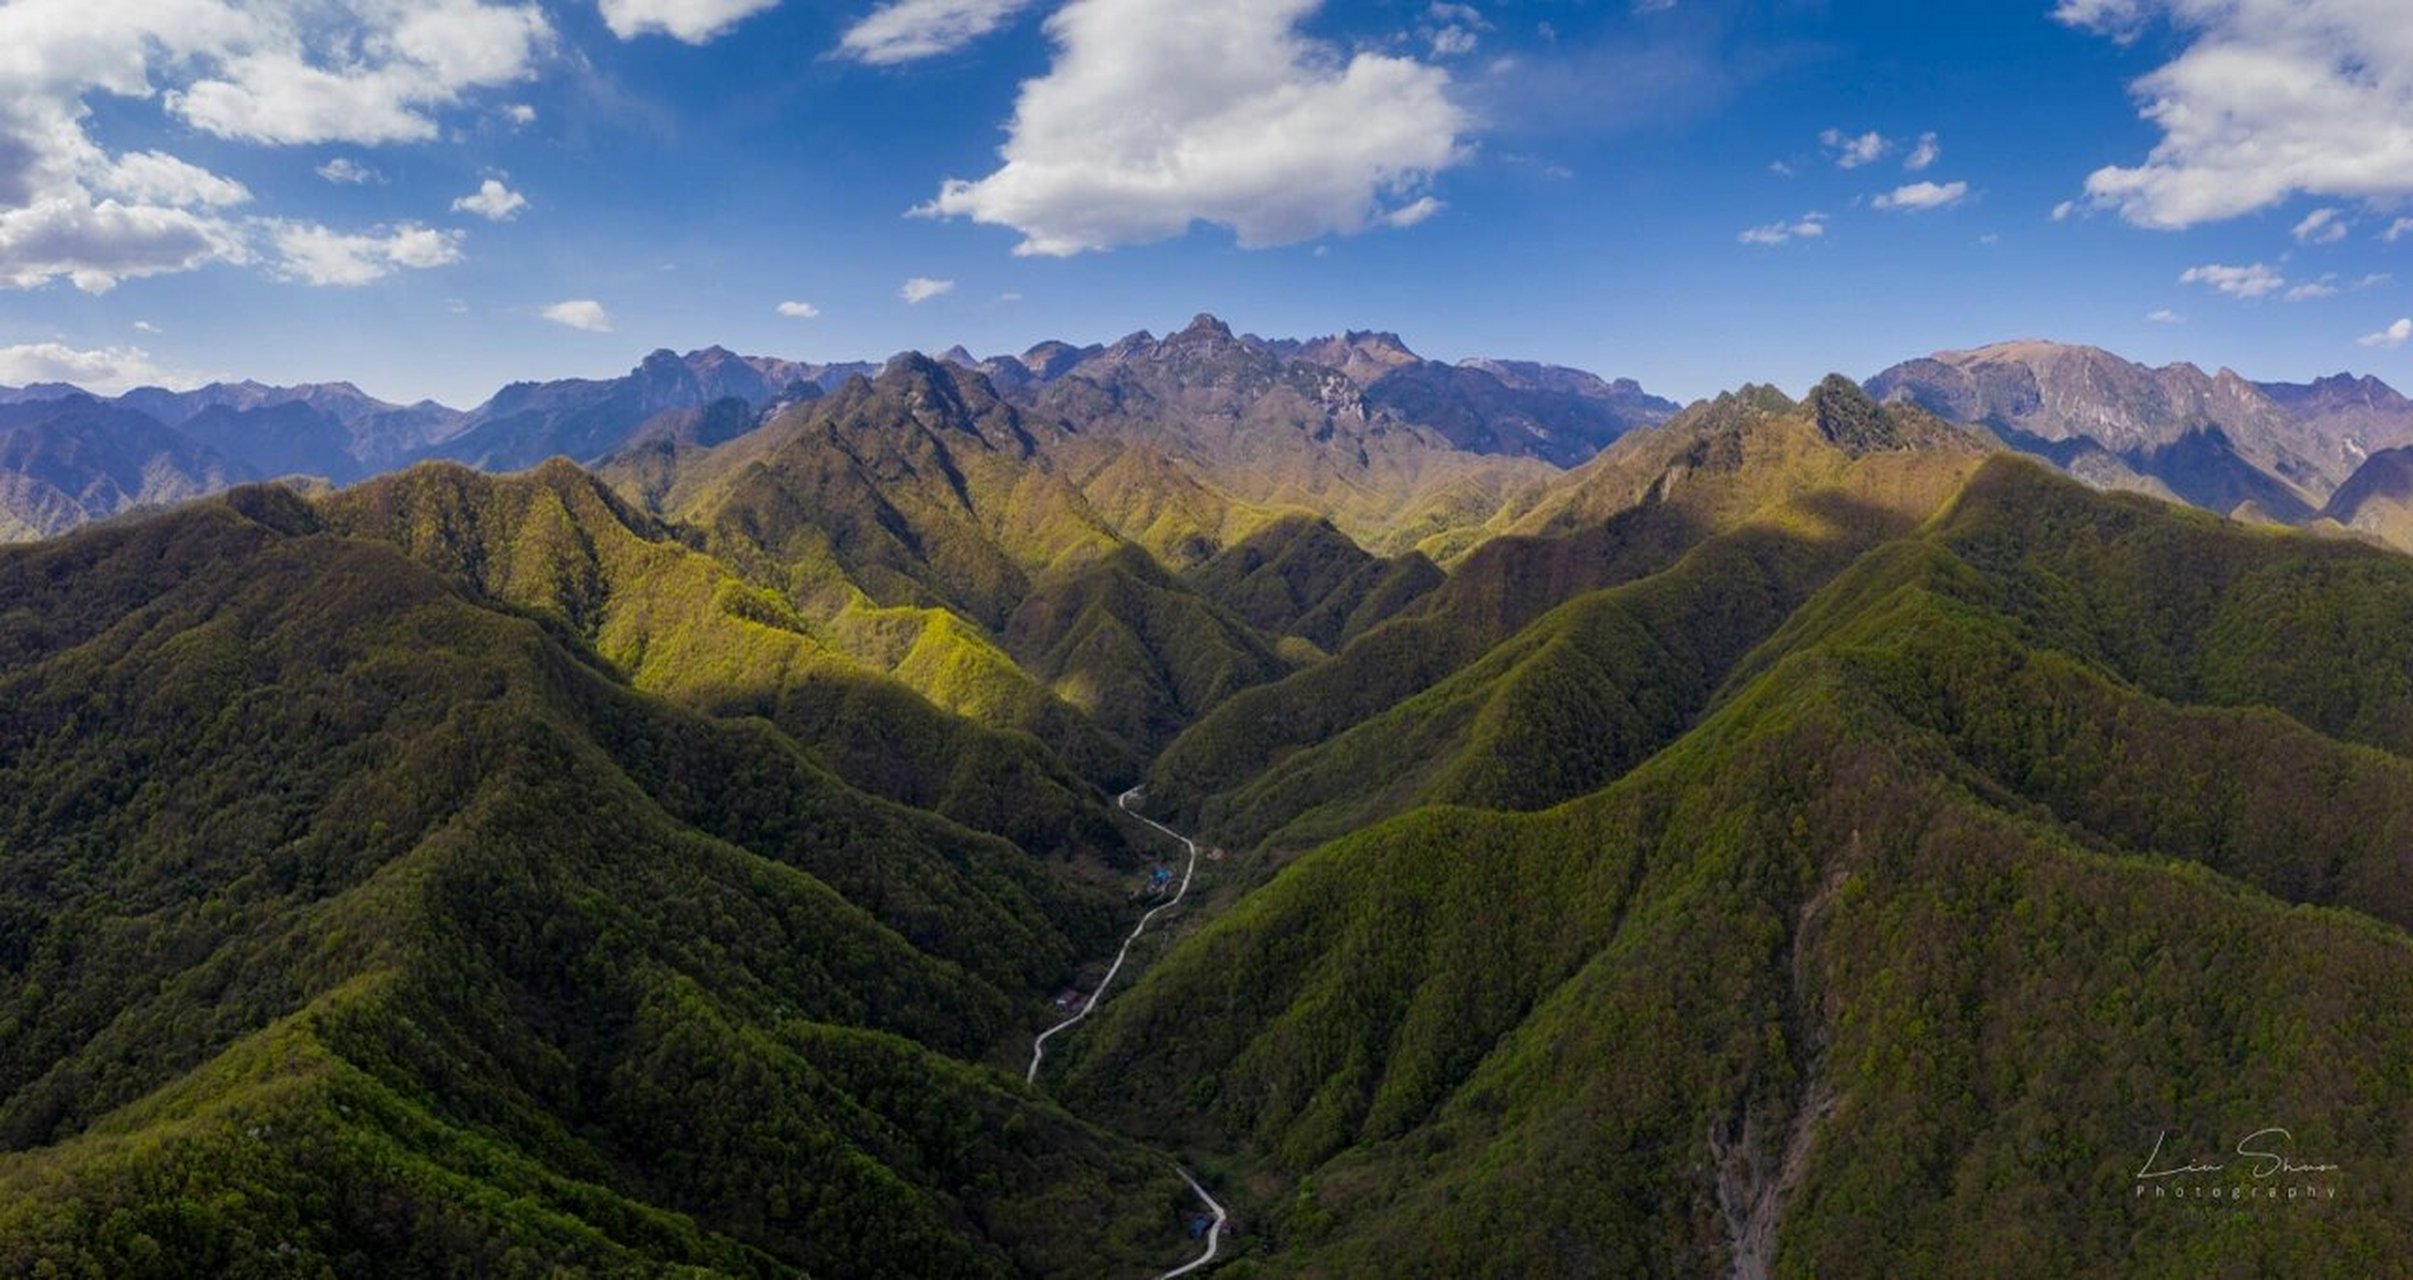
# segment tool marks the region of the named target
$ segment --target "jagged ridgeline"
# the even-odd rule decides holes
[[[2044,465],[2111,466],[2210,502],[2245,490],[2387,538],[2405,496],[2384,388],[2335,380],[2297,388],[2124,368],[2023,345],[1907,366],[1882,387],[1744,388],[1667,417],[1632,385],[1512,361],[1426,362],[1384,333],[1267,342],[1203,318],[1170,337],[846,368],[662,352],[625,380],[518,385],[469,415],[249,387],[0,408],[30,458],[113,458],[130,485],[49,517],[73,535],[0,550],[0,1274],[1153,1276],[1196,1256],[1186,1164],[1237,1214],[1219,1274],[1265,1276],[2387,1275],[2413,1245],[2413,559],[2080,485]],[[2135,1172],[2164,1132],[2208,1152],[2270,1125],[2337,1172],[2319,1203],[2213,1207],[2137,1201]],[[1108,800],[1138,782],[1149,813],[1219,850],[1031,1086],[1022,1073],[1061,993],[1094,991],[1169,847]],[[125,513],[160,456],[222,471],[168,499],[261,473],[247,431],[303,459],[317,421],[348,422],[341,458],[419,460],[346,487],[253,484],[167,511]],[[2067,388],[2118,388],[2134,421],[2072,410]]]

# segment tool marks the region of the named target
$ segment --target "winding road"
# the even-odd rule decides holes
[[[1077,1012],[1070,1017],[1038,1033],[1025,1081],[1035,1083],[1043,1062],[1046,1041],[1088,1018],[1123,967],[1131,947],[1157,915],[1181,903],[1195,874],[1199,854],[1197,842],[1137,812],[1132,807],[1142,794],[1136,786],[1117,797],[1116,804],[1123,812],[1184,846],[1188,859],[1178,888],[1171,898],[1144,913],[1122,945],[1107,973]],[[1158,1277],[1167,1280],[1199,1272],[1214,1262],[1230,1215],[1187,1170],[1176,1164],[1175,1170],[1214,1216],[1205,1238],[1206,1248],[1201,1256]]]

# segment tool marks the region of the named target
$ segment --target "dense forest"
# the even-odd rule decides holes
[[[1397,428],[1312,368],[1205,322],[1015,396],[968,368],[913,357],[747,419],[691,413],[602,458],[497,475],[438,460],[345,488],[259,484],[0,551],[0,1273],[47,1276],[326,1275],[1146,1276],[1197,1256],[1194,1171],[1235,1214],[1218,1275],[2388,1275],[2413,1246],[2413,706],[2413,560],[2344,536],[2274,530],[2073,482],[1969,429],[1831,378],[1799,401],[1759,386],[1707,401],[1564,469]],[[2168,1203],[2139,1192],[2157,1141],[2206,1152],[2286,1127],[2303,1200]],[[1112,802],[1138,784],[1144,812],[1201,839],[1196,884],[1028,1083],[1031,1038],[1095,985],[1181,851]],[[1414,403],[1472,395],[1426,368]],[[2267,1185],[2236,1168],[2193,1186]]]

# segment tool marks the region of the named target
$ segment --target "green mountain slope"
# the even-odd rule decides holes
[[[1170,1210],[1186,1193],[1159,1160],[1056,1112],[1005,1072],[1041,1018],[1041,997],[1113,936],[1112,895],[995,838],[860,794],[763,721],[712,722],[628,689],[553,618],[488,606],[385,544],[323,533],[316,511],[283,491],[252,489],[172,516],[0,554],[0,1189],[0,1269],[12,1274],[535,1273],[560,1265],[621,1272],[688,1266],[723,1274],[1073,1275],[1120,1255],[1135,1268],[1181,1252]]]
[[[1186,732],[1151,767],[1151,795],[1234,841],[1254,843],[1313,809],[1328,810],[1300,838],[1326,838],[1424,797],[1442,775],[1456,775],[1449,796],[1488,797],[1476,774],[1521,774],[1522,805],[1562,799],[1604,779],[1601,762],[1638,760],[1690,717],[1725,666],[1781,622],[1790,608],[1861,549],[1909,530],[1951,495],[1982,454],[1974,440],[1915,411],[1878,407],[1844,380],[1831,379],[1805,404],[1751,390],[1696,408],[1663,428],[1627,437],[1520,519],[1527,533],[1487,541],[1455,566],[1446,582],[1348,645],[1332,661],[1239,696]],[[1526,733],[1525,715],[1561,716],[1569,730],[1595,712],[1611,717],[1623,747]],[[1593,659],[1639,640],[1660,648],[1625,651],[1626,674],[1601,681]],[[1666,575],[1659,585],[1546,616],[1569,600]],[[1700,668],[1689,676],[1660,658]]]
[[[1188,579],[1205,595],[1231,609],[1263,633],[1302,637],[1327,652],[1393,615],[1444,581],[1442,570],[1416,551],[1393,559],[1378,558],[1362,549],[1328,521],[1300,515],[1278,520],[1227,547],[1190,574]]]
[[[2390,746],[2413,638],[2390,621],[2413,604],[2413,564],[2372,552],[2243,530],[2148,503],[2102,498],[2020,462],[1991,463],[1929,532],[1873,552],[1736,671],[1706,720],[1601,791],[1537,815],[1426,808],[1316,850],[1159,962],[1077,1050],[1069,1086],[1088,1114],[1218,1153],[1277,1239],[1259,1274],[1772,1274],[2128,1275],[2385,1273],[2406,1252],[2413,1174],[2400,1158],[2412,1121],[2413,760],[2340,738]],[[2137,1173],[2164,1131],[2190,1151],[2217,1151],[2269,1124],[2292,1128],[2298,1158],[2339,1164],[2336,1200],[2242,1212],[2137,1203]],[[2278,636],[2305,638],[2304,661],[2273,661]],[[1116,1084],[1135,1077],[1184,1083],[1138,1095]]]
[[[490,477],[448,464],[430,464],[335,495],[321,506],[335,531],[386,541],[501,601],[548,616],[578,634],[639,687],[714,715],[766,715],[856,786],[1010,837],[1035,852],[1116,842],[1101,796],[1073,770],[1106,777],[1128,768],[1121,750],[967,627],[901,610],[909,639],[882,634],[876,617],[822,627],[618,500],[587,474],[559,461],[518,476]],[[949,699],[943,708],[917,694]]]

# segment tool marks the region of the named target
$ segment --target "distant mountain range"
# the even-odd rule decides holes
[[[428,402],[404,407],[376,400],[346,382],[277,388],[247,381],[178,392],[146,387],[103,401],[62,383],[0,390],[0,405],[10,406],[0,448],[0,537],[41,537],[130,509],[191,498],[249,479],[311,475],[342,485],[434,457],[507,472],[559,455],[586,464],[645,443],[715,444],[758,427],[782,410],[881,371],[877,363],[810,364],[706,348],[683,355],[657,350],[622,378],[513,383],[467,412]],[[1240,337],[1207,316],[1162,341],[1142,332],[1109,344],[1041,343],[1020,355],[980,359],[958,347],[938,359],[980,374],[1015,405],[1109,439],[1166,443],[1194,463],[1231,471],[1286,451],[1258,431],[1277,424],[1292,442],[1344,440],[1385,476],[1427,471],[1432,457],[1457,453],[1575,466],[1630,429],[1663,421],[1678,408],[1627,380],[1607,381],[1577,370],[1505,361],[1425,362],[1390,334],[1356,333],[1308,341]],[[1239,477],[1245,497],[1332,491],[1356,478],[1323,469],[1335,450],[1287,450],[1290,466],[1260,485]],[[60,433],[101,432],[87,451],[61,452]],[[131,418],[94,414],[92,405],[149,420],[145,431]]]
[[[1984,426],[2012,448],[2043,458],[2098,487],[2139,490],[2221,512],[2299,525],[2319,519],[2375,452],[2413,443],[2413,403],[2376,378],[2340,374],[2308,384],[2256,383],[2226,368],[2209,375],[2190,363],[2151,369],[2097,348],[2031,340],[1927,356],[1888,368],[1864,384],[1880,400],[1911,402],[1953,421]]]
[[[958,346],[935,359],[980,375],[1003,401],[1084,437],[1097,468],[1161,465],[1246,503],[1313,508],[1361,536],[1451,491],[1471,460],[1528,460],[1550,470],[1578,466],[1636,428],[1664,422],[1680,408],[1630,380],[1508,359],[1425,360],[1393,334],[1359,330],[1316,339],[1259,339],[1204,315],[1166,338],[1142,332],[1105,344],[1040,343],[1020,354],[980,358]],[[802,363],[707,348],[682,355],[658,350],[621,378],[512,383],[472,410],[384,403],[343,382],[278,388],[248,381],[178,392],[146,387],[103,401],[62,383],[0,390],[0,538],[42,537],[132,509],[191,499],[246,480],[305,475],[343,485],[435,457],[508,472],[556,455],[591,464],[624,452],[708,447],[756,430],[783,410],[880,372],[878,363]],[[2343,373],[2304,384],[2261,382],[2184,363],[2153,369],[2097,348],[2029,340],[1915,358],[1882,371],[1862,384],[1878,400],[1906,402],[1970,426],[2099,487],[2134,490],[2249,519],[2347,530],[2406,546],[2391,457],[2358,483],[2358,470],[2392,449],[2413,447],[2413,402],[2377,378]],[[1547,476],[1479,465],[1482,492]]]

